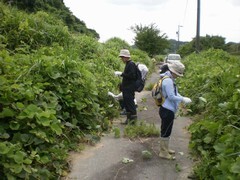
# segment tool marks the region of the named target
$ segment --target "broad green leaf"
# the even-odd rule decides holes
[[[9,117],[13,117],[15,115],[14,111],[8,108],[3,108],[2,112],[0,112],[0,118]]]
[[[7,80],[4,76],[0,76],[0,86],[4,85],[7,81]]]
[[[61,135],[62,134],[62,130],[60,124],[51,124],[50,126],[53,131],[55,131],[57,135]]]
[[[25,107],[23,103],[19,102],[17,102],[16,105],[18,109],[23,109]]]
[[[238,158],[238,160],[232,165],[231,170],[234,174],[235,173],[239,174],[240,172],[240,158]]]
[[[25,154],[21,151],[17,152],[14,156],[14,159],[16,163],[21,164],[23,163],[23,161]]]
[[[24,161],[24,163],[29,165],[32,164],[32,160],[28,158],[26,159],[24,159],[23,163]]]
[[[51,122],[51,119],[45,117],[41,117],[37,119],[39,120],[37,122],[42,125],[45,126],[49,126]]]
[[[31,166],[27,165],[23,165],[23,168],[26,172],[31,173],[32,173],[32,169]],[[26,164],[27,164],[27,163],[26,162]],[[30,164],[31,164],[31,163],[30,162]]]
[[[209,135],[204,138],[204,142],[208,144],[212,141],[212,139]]]
[[[18,174],[21,172],[23,167],[22,164],[12,164],[10,170],[15,173]]]
[[[6,144],[5,142],[0,142],[0,154],[7,154],[8,153],[10,149]]]
[[[13,130],[18,130],[20,126],[18,122],[14,121],[11,121],[10,124],[10,128]]]
[[[40,161],[42,164],[46,164],[46,163],[50,162],[50,158],[49,160],[48,156],[42,156],[41,158],[40,156]]]
[[[31,130],[30,132],[34,134],[38,137],[45,140],[45,141],[49,142],[47,138],[46,139],[47,136],[45,132],[44,131],[36,130]],[[39,140],[37,139],[35,140],[33,141],[35,141]]]
[[[26,143],[27,142],[28,142],[31,136],[28,134],[21,134],[21,140]]]
[[[18,117],[18,119],[21,119],[28,118],[32,119],[35,115],[36,114],[42,111],[41,110],[41,109],[34,104],[31,104],[29,105],[25,108],[23,112],[22,111]]]
[[[216,145],[214,145],[214,148],[216,152],[220,153],[224,152],[224,151],[226,148],[224,144],[223,143],[219,143]]]

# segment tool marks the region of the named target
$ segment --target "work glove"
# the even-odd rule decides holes
[[[115,76],[121,76],[122,74],[122,72],[120,71],[116,71],[114,72]]]
[[[110,96],[115,97],[115,96],[112,92],[108,92],[109,97]]]
[[[182,102],[186,104],[188,104],[192,102],[192,100],[191,99],[187,97],[183,97],[183,98]]]

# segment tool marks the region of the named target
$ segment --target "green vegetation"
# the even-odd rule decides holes
[[[66,175],[69,167],[67,161],[69,151],[74,150],[78,151],[82,149],[79,145],[85,142],[93,144],[99,141],[103,132],[109,130],[112,119],[118,115],[118,104],[107,95],[107,91],[117,91],[117,85],[120,80],[113,76],[115,70],[123,70],[124,65],[118,58],[118,54],[121,48],[129,47],[134,61],[144,62],[148,67],[154,66],[147,54],[139,50],[132,49],[127,43],[119,39],[114,38],[101,45],[94,37],[81,34],[75,34],[71,33],[65,23],[50,13],[44,11],[28,14],[13,7],[0,3],[0,13],[1,19],[0,30],[1,34],[0,49],[0,178],[5,179],[57,179]]]
[[[144,121],[140,121],[135,125],[127,125],[124,130],[124,136],[129,138],[146,137],[159,137],[160,133],[160,129],[155,126],[155,124],[148,124],[145,122]]]
[[[121,135],[120,128],[116,127],[114,129],[114,137],[116,138],[120,138]]]
[[[35,14],[39,11],[43,11],[60,20],[67,26],[71,32],[85,34],[93,37],[99,39],[99,35],[95,30],[87,28],[85,23],[72,14],[72,12],[64,5],[63,0],[1,0],[1,2],[5,3],[12,7],[16,7],[18,10],[22,10],[26,12]],[[47,20],[47,19],[48,18],[44,19]]]
[[[84,148],[82,144],[86,142],[93,144],[98,142],[103,132],[107,131],[111,128],[111,122],[118,114],[118,103],[107,96],[107,91],[117,91],[117,85],[120,80],[113,76],[115,70],[123,70],[124,66],[118,58],[119,50],[123,48],[130,49],[133,61],[146,64],[150,70],[149,75],[155,64],[149,57],[147,53],[138,49],[134,49],[124,41],[118,38],[113,38],[101,45],[97,40],[94,31],[89,30],[68,12],[62,9],[68,9],[62,5],[62,1],[26,0],[13,0],[11,6],[4,4],[2,0],[0,4],[0,16],[1,20],[0,29],[0,153],[0,178],[5,179],[57,179],[66,175],[68,170],[67,158],[69,150],[75,150],[79,151]],[[212,50],[210,45],[207,50],[198,55],[192,54],[182,60],[186,66],[186,73],[185,78],[179,79],[180,83],[179,90],[193,99],[190,111],[194,117],[195,121],[189,129],[192,134],[190,144],[193,154],[199,162],[194,170],[199,179],[239,179],[240,160],[239,156],[240,124],[239,114],[240,86],[239,58],[230,55],[222,50]],[[134,126],[126,126],[124,133],[125,137],[135,138],[140,137],[159,136],[159,129],[154,126],[142,122]],[[237,54],[239,48],[233,44],[227,47]],[[156,56],[157,62],[161,61],[162,56]],[[116,138],[120,135],[115,128]],[[151,55],[158,53],[149,51]]]
[[[149,26],[136,25],[131,27],[132,31],[136,34],[136,36],[134,40],[135,42],[134,44],[135,46],[143,51],[147,52],[150,57],[154,57],[155,55],[162,54],[164,53],[166,49],[168,49],[170,45],[167,39],[167,38],[166,34],[160,34],[161,32],[154,24],[150,24]]]
[[[143,152],[142,150],[142,155],[143,159],[147,160],[152,159],[152,153],[150,151],[146,150],[144,150]]]
[[[225,38],[220,36],[213,36],[207,35],[204,37],[200,37],[200,51],[205,51],[209,49],[220,49],[228,52],[232,54],[239,55],[240,53],[240,44],[238,43],[230,43],[226,44],[225,42]],[[181,45],[177,52],[183,57],[185,57],[196,51],[196,38],[192,38],[194,39],[192,41],[188,43],[183,43],[185,44]]]
[[[193,154],[199,162],[197,164],[194,171],[198,178],[199,179],[240,179],[240,173],[240,108],[240,59],[229,54],[221,50],[216,50],[210,49],[199,54],[200,55],[192,54],[183,60],[186,67],[186,73],[184,79],[180,79],[180,91],[192,98],[193,102],[191,106],[192,114],[195,120],[193,124],[189,128],[191,135],[190,147]]]

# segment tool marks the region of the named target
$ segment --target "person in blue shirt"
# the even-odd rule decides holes
[[[178,91],[177,87],[175,83],[175,79],[179,77],[182,77],[185,69],[185,66],[180,62],[176,62],[174,63],[168,64],[168,70],[164,73],[160,74],[161,77],[166,76],[170,77],[165,79],[162,82],[162,94],[165,99],[164,103],[160,106],[159,110],[159,114],[161,119],[161,124],[160,151],[159,155],[161,158],[170,159],[175,159],[174,155],[175,151],[170,149],[169,148],[169,142],[175,117],[175,113],[177,112],[179,104],[182,102],[186,104],[191,103],[191,99],[190,98],[181,96],[178,92]]]

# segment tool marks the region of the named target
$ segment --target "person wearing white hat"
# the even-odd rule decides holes
[[[170,78],[165,78],[162,82],[162,92],[163,96],[165,99],[164,103],[160,106],[159,110],[159,114],[161,119],[161,128],[160,147],[160,151],[159,155],[161,158],[170,159],[175,159],[174,155],[175,151],[170,149],[169,148],[169,142],[175,117],[175,113],[176,113],[178,109],[179,103],[183,102],[183,103],[187,104],[192,102],[190,98],[181,96],[178,92],[178,90],[175,83],[175,79],[178,77],[182,77],[185,69],[185,66],[180,62],[176,62],[174,63],[168,64],[168,66],[169,70],[164,73],[160,74],[161,77],[167,76]]]
[[[116,76],[121,76],[122,78],[122,91],[123,99],[126,111],[127,117],[126,121],[122,124],[135,124],[135,123],[137,119],[137,112],[136,107],[134,102],[135,96],[135,84],[137,77],[137,67],[135,63],[130,59],[130,54],[129,50],[125,49],[121,49],[119,55],[119,56],[124,64],[125,62],[125,67],[124,72],[116,71],[114,72]]]

